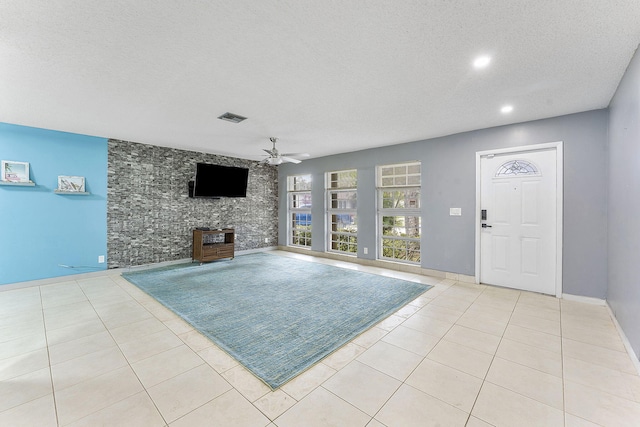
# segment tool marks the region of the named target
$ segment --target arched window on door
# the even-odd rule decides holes
[[[538,175],[540,174],[536,166],[529,162],[525,160],[512,160],[504,163],[498,168],[495,177],[506,177],[526,175]]]

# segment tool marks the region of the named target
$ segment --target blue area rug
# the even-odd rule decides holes
[[[179,315],[254,373],[274,390],[420,295],[432,286],[264,253],[237,256],[234,260],[212,262],[201,266],[197,264],[179,265],[123,274],[126,279],[152,296]]]

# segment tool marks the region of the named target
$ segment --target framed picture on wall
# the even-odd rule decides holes
[[[58,186],[57,190],[64,192],[85,192],[85,178],[81,176],[58,176]]]
[[[14,161],[2,160],[0,166],[1,167],[0,172],[1,176],[0,177],[2,181],[11,182],[23,183],[30,182],[29,175],[29,162],[20,162]]]

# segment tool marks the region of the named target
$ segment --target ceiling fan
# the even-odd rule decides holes
[[[264,162],[270,165],[279,165],[286,162],[298,164],[302,161],[297,159],[293,157],[309,157],[309,153],[280,153],[276,148],[277,137],[270,137],[270,141],[274,144],[273,145],[272,149],[263,149],[267,154],[268,152],[268,157],[264,159]]]

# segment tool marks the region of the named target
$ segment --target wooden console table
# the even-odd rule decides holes
[[[235,229],[193,230],[193,231],[193,246],[192,259],[195,261],[206,262],[224,258],[234,258],[234,247]]]

